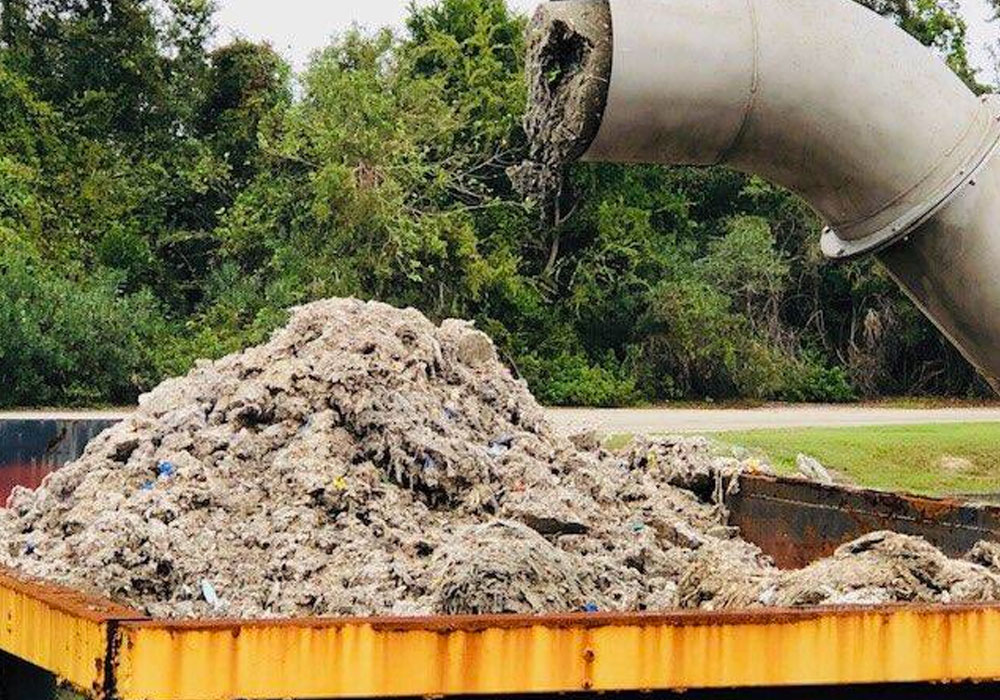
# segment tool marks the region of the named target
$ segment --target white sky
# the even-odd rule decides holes
[[[406,14],[409,0],[217,0],[219,8],[217,19],[222,40],[238,37],[268,41],[298,69],[304,67],[311,52],[326,45],[331,37],[356,23],[371,29],[389,25],[400,27]],[[508,5],[526,12],[531,11],[542,0],[508,0]],[[418,0],[418,4],[428,4],[428,0]]]
[[[220,28],[220,39],[224,41],[234,37],[241,37],[256,40],[267,40],[298,69],[304,66],[313,50],[323,47],[333,35],[346,29],[354,22],[370,28],[401,24],[408,2],[403,0],[218,0],[220,9],[217,18]],[[984,0],[959,0],[970,29],[973,64],[985,69],[984,78],[993,78],[990,58],[985,47],[1000,37],[1000,22],[987,24],[988,11]],[[529,13],[541,0],[507,0],[510,6]]]

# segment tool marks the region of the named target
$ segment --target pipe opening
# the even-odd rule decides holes
[[[541,5],[533,18],[529,32],[529,46],[526,70],[528,82],[528,104],[524,120],[524,128],[529,141],[528,159],[508,171],[516,189],[525,197],[536,201],[548,212],[561,193],[566,167],[584,153],[598,132],[607,97],[612,55],[611,15],[608,0],[562,0]]]
[[[580,73],[593,48],[593,43],[587,38],[577,33],[564,21],[556,20],[552,25],[541,51],[539,65],[540,77],[544,79],[546,89],[550,96],[557,94],[562,85]]]

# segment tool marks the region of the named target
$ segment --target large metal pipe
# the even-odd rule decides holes
[[[604,105],[598,127],[587,132],[582,158],[589,161],[708,165],[724,164],[762,176],[801,195],[829,224],[820,242],[826,256],[842,260],[877,252],[895,279],[935,324],[995,386],[1000,386],[1000,237],[992,235],[1000,222],[1000,160],[995,155],[1000,137],[1000,104],[993,98],[977,98],[938,57],[887,20],[848,0],[610,0],[611,49],[610,80],[589,82],[590,103]],[[582,7],[593,8],[595,0],[567,0],[545,5],[536,18],[536,30],[544,33],[554,22],[570,26]]]

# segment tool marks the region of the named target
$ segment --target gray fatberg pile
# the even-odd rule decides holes
[[[436,326],[418,312],[354,300],[327,300],[294,309],[290,321],[265,344],[197,367],[188,376],[167,381],[141,400],[138,412],[96,438],[79,460],[50,475],[38,490],[16,489],[0,516],[0,563],[26,573],[110,597],[160,617],[250,617],[630,610],[898,600],[977,600],[998,598],[997,558],[989,547],[977,549],[980,563],[955,562],[920,540],[892,535],[847,547],[809,574],[782,573],[724,522],[719,496],[742,466],[735,458],[717,457],[701,438],[639,440],[622,454],[578,447],[554,433],[527,388],[501,364],[489,339],[466,322],[450,320]]]

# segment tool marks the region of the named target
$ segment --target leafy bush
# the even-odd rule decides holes
[[[433,318],[474,317],[544,402],[613,405],[680,398],[730,397],[847,400],[856,393],[977,393],[984,385],[871,259],[833,267],[818,252],[819,221],[803,202],[786,191],[726,168],[576,165],[549,222],[513,191],[505,170],[525,157],[523,68],[525,19],[501,0],[441,0],[410,5],[407,33],[348,31],[317,54],[294,88],[290,69],[269,46],[238,40],[222,46],[212,40],[212,2],[0,0],[0,404],[127,402],[157,379],[186,371],[196,357],[215,357],[266,338],[290,305],[325,296],[356,296],[418,307]],[[971,86],[963,26],[951,0],[861,0],[937,50]]]
[[[536,396],[541,402],[549,405],[614,407],[633,404],[638,396],[635,378],[618,369],[590,363],[584,355],[564,353],[550,359],[539,359],[535,355],[525,359],[522,369],[529,381],[535,388]],[[607,358],[610,365],[614,359]]]
[[[0,406],[75,405],[102,403],[133,403],[139,393],[157,381],[154,356],[161,341],[168,339],[168,327],[152,295],[147,291],[132,295],[120,295],[116,276],[107,272],[94,272],[76,279],[62,276],[7,241],[0,246],[0,300]]]
[[[857,400],[857,394],[845,370],[841,367],[824,367],[814,358],[809,358],[802,366],[789,373],[786,383],[779,395],[784,400],[796,402],[816,402],[839,403]]]

